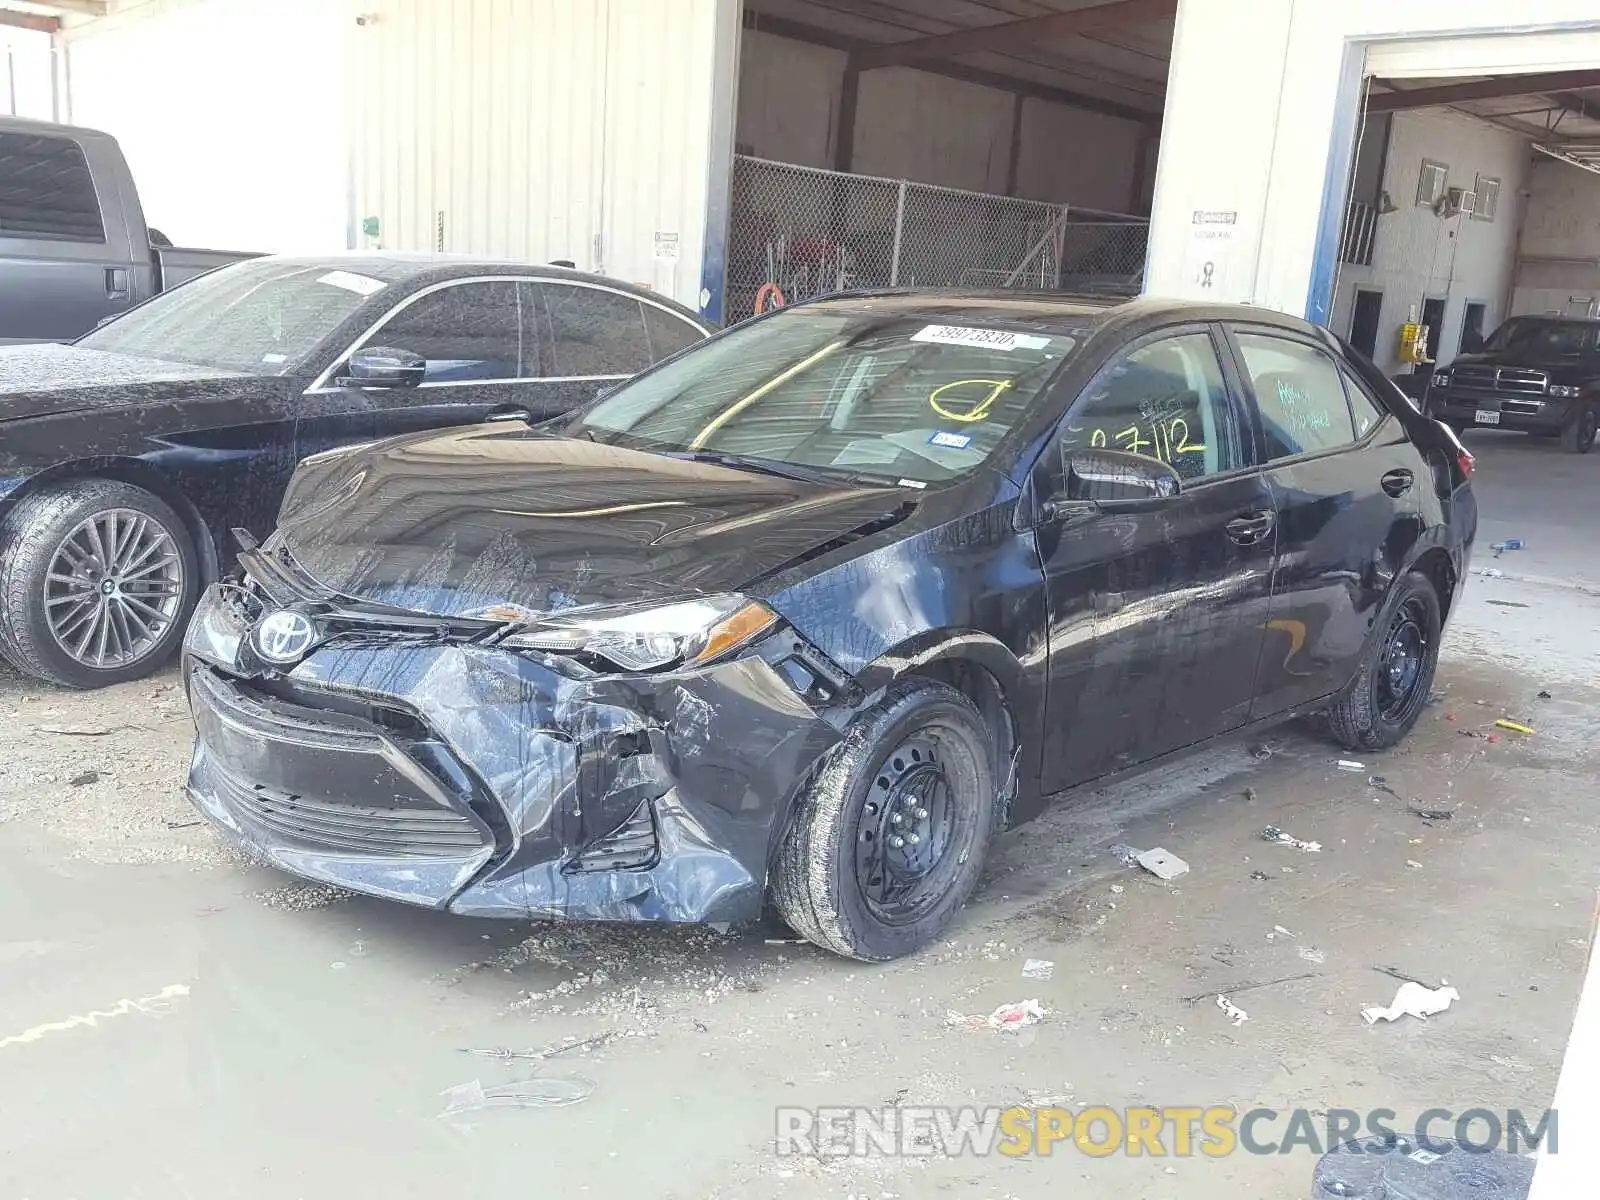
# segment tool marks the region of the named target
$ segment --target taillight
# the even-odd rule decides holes
[[[1457,458],[1458,467],[1464,479],[1471,479],[1474,469],[1474,456],[1462,447],[1459,451]]]

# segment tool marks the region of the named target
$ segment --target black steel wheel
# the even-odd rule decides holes
[[[1569,421],[1561,433],[1563,449],[1569,452],[1583,454],[1589,453],[1595,445],[1597,433],[1597,416],[1595,408],[1585,404]]]
[[[1419,572],[1410,572],[1397,581],[1357,675],[1326,713],[1328,729],[1339,742],[1351,750],[1379,750],[1396,745],[1413,726],[1425,706],[1433,684],[1442,630],[1440,598],[1431,579]]]
[[[0,649],[18,668],[45,680],[83,689],[139,678],[161,666],[177,648],[198,591],[199,565],[187,527],[167,503],[145,490],[117,480],[77,478],[24,496],[8,515],[0,534]]]
[[[916,951],[943,932],[975,888],[999,800],[992,736],[977,708],[959,691],[932,680],[906,679],[891,686],[880,701],[858,716],[799,797],[773,873],[773,900],[786,921],[802,936],[840,954],[867,961],[884,961]]]

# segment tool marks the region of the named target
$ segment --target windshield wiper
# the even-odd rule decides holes
[[[736,469],[753,471],[801,481],[822,484],[844,482],[865,486],[888,487],[893,485],[887,480],[837,468],[807,466],[779,460],[714,451],[662,451],[665,456],[689,461],[711,463]]]

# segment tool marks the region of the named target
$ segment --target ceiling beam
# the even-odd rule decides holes
[[[923,61],[916,64],[917,70],[1014,94],[1140,123],[1160,123],[1162,111],[1142,109],[1116,101],[946,61]],[[880,45],[794,20],[755,13],[747,8],[744,17],[744,28],[811,44],[839,50],[851,56],[851,62],[858,72],[860,58]]]
[[[1569,92],[1554,92],[1549,94],[1549,99],[1561,108],[1575,115],[1600,122],[1600,104]]]
[[[0,8],[0,26],[4,26],[52,34],[58,33],[62,27],[59,18],[32,13]]]
[[[1507,76],[1465,83],[1460,83],[1373,94],[1368,97],[1368,112],[1385,112],[1458,103],[1463,101],[1538,94],[1600,86],[1600,70],[1581,70],[1554,73]]]
[[[862,69],[911,64],[986,51],[1004,51],[1080,35],[1154,23],[1174,17],[1178,0],[1114,0],[1087,8],[874,46],[862,55]]]

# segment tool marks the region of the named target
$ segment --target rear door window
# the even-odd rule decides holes
[[[105,234],[98,200],[84,152],[75,141],[66,138],[20,133],[0,133],[0,237],[104,243]]]
[[[524,340],[519,306],[521,290],[513,280],[457,282],[424,294],[404,306],[364,341],[363,346],[384,346],[411,351],[427,360],[424,382],[451,383],[514,379],[524,375]]]
[[[652,303],[641,303],[649,344],[650,361],[654,363],[704,338],[705,334],[682,318]]]
[[[1292,339],[1236,330],[1234,334],[1257,402],[1265,441],[1266,459],[1272,460],[1335,449],[1352,444],[1358,436],[1339,369],[1329,354]]]
[[[625,377],[643,370],[653,359],[642,303],[635,297],[595,287],[547,281],[540,286],[545,302],[549,362],[547,373],[559,378]]]

